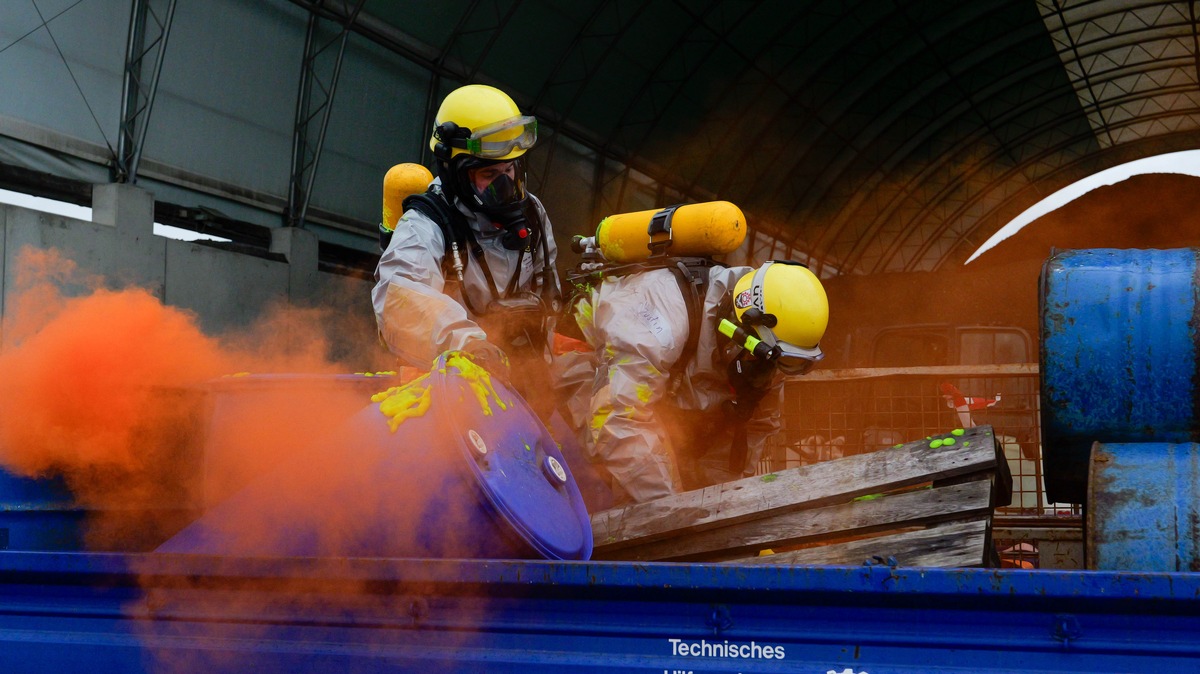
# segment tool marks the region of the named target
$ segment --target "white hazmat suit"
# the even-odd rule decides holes
[[[727,403],[734,398],[726,368],[740,349],[718,334],[718,321],[730,316],[731,292],[738,279],[753,268],[713,266],[702,271],[709,276],[696,326],[689,326],[688,306],[675,273],[669,269],[655,269],[606,278],[591,292],[589,302],[576,310],[582,332],[596,351],[598,369],[591,389],[589,455],[611,474],[617,494],[640,503],[700,485],[681,482],[680,469],[705,485],[753,474],[768,437],[780,429],[781,378],[776,374],[745,425],[747,448],[745,463],[731,471],[728,463],[736,425]],[[695,352],[687,363],[676,365],[686,350],[689,329],[699,330]]]
[[[452,271],[449,279],[443,267],[446,245],[442,228],[428,216],[411,207],[398,222],[377,266],[372,297],[380,337],[390,351],[412,366],[425,368],[440,354],[448,350],[462,350],[471,339],[485,339],[489,336],[483,325],[499,330],[512,311],[486,311],[494,296],[481,264],[467,249],[459,249],[459,255],[464,267],[461,287]],[[503,230],[496,227],[487,216],[469,210],[455,199],[454,205],[464,216],[482,251],[499,297],[516,297],[522,293],[540,294],[545,257],[540,243],[527,253],[506,249],[501,242]],[[540,201],[529,195],[539,219],[557,298],[556,247],[549,219]],[[520,267],[514,292],[509,296],[505,292],[519,263]],[[469,312],[467,299],[482,315]],[[496,341],[496,345],[506,350],[511,346]]]

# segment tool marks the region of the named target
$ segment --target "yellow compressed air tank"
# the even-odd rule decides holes
[[[621,263],[642,261],[654,255],[689,256],[711,256],[732,252],[740,246],[746,235],[746,219],[738,206],[726,201],[715,201],[608,216],[599,223],[595,237],[596,245],[606,260]]]
[[[419,164],[411,163],[402,163],[394,166],[386,173],[383,185],[383,208],[381,224],[381,228],[389,232],[393,231],[396,223],[402,214],[402,201],[410,195],[424,192],[433,178],[432,173],[425,167]]]

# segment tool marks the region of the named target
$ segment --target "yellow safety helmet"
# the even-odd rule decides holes
[[[523,209],[527,198],[525,169],[522,155],[537,142],[537,121],[535,117],[522,115],[516,104],[507,94],[493,87],[475,84],[461,87],[447,95],[436,114],[434,132],[429,144],[433,150],[443,193],[448,197],[457,198],[472,210],[486,215],[505,229],[505,247],[516,250],[525,247],[529,231]],[[476,185],[471,175],[476,169],[512,161],[512,174],[502,173],[486,186]]]
[[[787,374],[802,374],[811,369],[815,362],[824,357],[818,345],[828,326],[829,311],[827,296],[819,279],[806,267],[798,263],[786,261],[771,261],[744,275],[737,282],[733,290],[734,310],[737,320],[748,330],[753,330],[768,347],[779,347],[778,365]]]
[[[429,146],[440,161],[448,161],[464,154],[483,159],[497,161],[510,161],[521,156],[537,142],[537,121],[535,117],[523,115],[513,100],[501,90],[485,85],[471,84],[452,91],[443,101],[435,117],[435,127]]]

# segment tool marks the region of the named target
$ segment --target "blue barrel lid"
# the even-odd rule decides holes
[[[486,500],[534,550],[549,559],[584,560],[590,558],[593,542],[590,520],[577,485],[555,441],[539,418],[519,396],[497,381],[490,382],[494,395],[467,376],[441,358],[432,375],[435,396],[430,411],[436,410],[443,427],[450,430]],[[452,412],[453,419],[439,417]]]

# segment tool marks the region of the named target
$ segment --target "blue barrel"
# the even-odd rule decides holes
[[[1045,484],[1050,502],[1087,503],[1088,462],[1093,442],[1120,443],[1174,443],[1200,440],[1197,418],[1196,294],[1197,248],[1165,250],[1132,250],[1098,249],[1063,251],[1050,256],[1043,268],[1040,281],[1041,415]]]
[[[206,418],[203,424],[201,487],[203,508],[210,508],[228,498],[258,477],[274,468],[281,436],[292,438],[315,437],[328,432],[326,426],[333,420],[343,420],[358,412],[373,395],[394,385],[399,379],[391,374],[343,374],[284,373],[280,374],[244,374],[219,377],[198,387],[204,397]]]
[[[152,550],[199,514],[195,497],[199,482],[198,436],[202,428],[201,395],[187,388],[156,387],[153,392],[163,404],[132,429],[131,436],[140,444],[133,450],[138,459],[136,466],[119,468],[109,465],[55,465],[46,476],[30,477],[16,470],[0,469],[0,550],[45,551],[143,552]]]
[[[242,556],[503,558],[589,559],[592,549],[590,518],[568,466],[553,437],[519,396],[494,382],[494,395],[472,384],[466,373],[443,359],[427,378],[428,407],[397,424],[385,401],[369,402],[344,425],[326,431],[279,465],[250,481],[158,548],[159,552]]]
[[[1087,567],[1094,570],[1159,572],[1200,571],[1200,443],[1096,443],[1092,453],[1086,549]]]
[[[7,471],[0,471],[0,550],[39,551],[77,551],[83,549],[87,511],[75,503],[74,497],[60,477],[36,479],[15,475]]]

